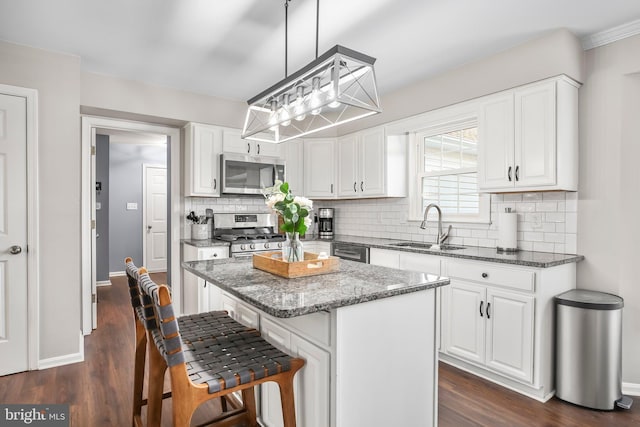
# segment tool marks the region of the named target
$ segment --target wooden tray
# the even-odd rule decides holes
[[[296,262],[287,262],[282,260],[282,255],[280,251],[264,252],[253,255],[253,267],[286,278],[292,278],[325,274],[337,271],[339,264],[339,257],[331,256],[325,259],[318,259],[318,254],[310,252],[304,252],[304,260]]]

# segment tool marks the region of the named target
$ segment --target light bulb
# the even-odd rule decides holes
[[[296,89],[296,94],[297,96],[295,102],[294,113],[296,121],[301,121],[305,119],[306,115],[304,112],[304,87],[299,85]]]
[[[312,109],[311,114],[314,115],[319,115],[321,112],[321,106],[320,108],[321,103],[320,82],[320,77],[314,77],[312,81],[312,91],[310,96],[309,105]]]
[[[270,102],[271,107],[271,111],[269,119],[269,125],[271,125],[270,130],[275,132],[278,128],[277,122],[278,122],[277,104],[277,100],[273,99]]]
[[[331,108],[336,108],[340,106],[340,102],[338,102],[335,88],[337,84],[335,77],[336,76],[336,72],[335,67],[331,67],[331,82],[329,86],[328,94],[327,95],[327,99],[331,100],[333,101],[327,105]]]
[[[281,106],[280,117],[281,125],[285,127],[289,126],[291,123],[291,117],[289,112],[290,106],[290,94],[283,94],[281,100]]]

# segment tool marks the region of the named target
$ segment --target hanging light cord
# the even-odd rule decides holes
[[[316,39],[315,54],[316,60],[318,57],[318,48],[319,28],[319,6],[320,0],[317,0],[316,11]]]
[[[288,76],[288,69],[287,71],[288,63],[288,5],[291,0],[285,0],[285,54],[285,78],[289,77]]]

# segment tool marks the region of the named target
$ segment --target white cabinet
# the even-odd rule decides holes
[[[230,317],[246,326],[256,329],[259,329],[260,325],[260,318],[259,313],[248,305],[223,291],[220,292],[221,298],[221,305],[220,309],[227,311]],[[213,288],[218,288],[214,286],[210,286]]]
[[[400,251],[389,250],[376,248],[370,248],[370,264],[375,265],[398,269],[400,262]]]
[[[315,240],[310,241],[303,241],[303,247],[305,252],[309,252],[316,253],[325,252],[328,256],[331,252],[331,242],[326,242]]]
[[[282,157],[285,161],[285,176],[292,194],[297,195],[305,195],[304,182],[304,140],[291,140],[281,144],[281,153]]]
[[[337,158],[338,164],[337,193],[338,197],[345,198],[374,197],[406,197],[406,142],[399,138],[386,138],[384,128],[379,127],[370,129],[342,137],[337,142]]]
[[[304,141],[304,180],[305,196],[310,198],[325,199],[336,198],[335,179],[335,147],[336,139],[310,139]]]
[[[534,297],[513,292],[501,291],[452,278],[448,294],[448,304],[446,312],[446,327],[447,335],[445,339],[447,353],[484,366],[513,378],[531,383],[533,375],[533,315]]]
[[[235,153],[256,156],[265,156],[280,157],[281,153],[280,145],[278,144],[267,143],[243,139],[241,137],[241,131],[233,129],[225,129],[223,132],[223,140],[222,151],[231,153]]]
[[[221,308],[219,288],[206,283],[203,279],[197,277],[189,272],[183,271],[182,292],[183,309],[182,313],[187,314],[191,314],[223,309]],[[229,258],[229,246],[197,247],[187,244],[183,244],[183,253],[182,257],[183,261],[191,261],[217,259]]]
[[[370,248],[370,264],[405,270],[414,271],[438,275],[440,274],[440,269],[441,257],[434,255],[416,253],[383,249],[375,248]]]
[[[330,384],[329,380],[331,371],[330,356],[328,352],[304,339],[283,326],[267,318],[262,318],[261,333],[265,339],[287,353],[305,360],[305,366],[295,375],[294,390],[296,413],[297,425],[313,427],[324,427],[330,425]],[[273,383],[266,383],[261,386],[261,422],[266,427],[283,426],[279,389],[277,385]]]
[[[221,185],[219,177],[219,155],[222,150],[222,134],[221,129],[217,127],[193,123],[189,123],[185,127],[185,173],[184,178],[185,190],[185,196],[210,197],[219,197]]]
[[[481,103],[479,118],[479,152],[478,157],[479,187],[482,192],[538,191],[558,190],[577,191],[578,165],[578,83],[564,76],[560,76],[486,97]]]

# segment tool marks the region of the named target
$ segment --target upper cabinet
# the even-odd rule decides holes
[[[309,198],[330,199],[336,197],[335,178],[336,151],[335,153],[336,139],[310,139],[304,141],[304,195]]]
[[[304,188],[304,145],[303,140],[291,140],[280,144],[281,148],[281,154],[286,163],[285,176],[286,180],[289,184],[289,187],[293,195],[305,195]]]
[[[369,129],[342,137],[338,139],[336,149],[338,165],[337,176],[337,196],[341,198],[382,197],[401,197],[406,196],[406,141],[400,138],[386,137],[383,127]]]
[[[480,105],[479,124],[479,134],[480,138],[478,159],[479,186],[481,192],[549,191],[554,190],[577,191],[578,179],[578,84],[564,75],[486,97]]]
[[[185,173],[184,177],[185,191],[185,196],[210,197],[219,197],[221,185],[219,178],[219,155],[222,150],[222,129],[212,126],[190,123],[185,126]]]
[[[225,129],[223,132],[223,143],[222,147],[224,152],[235,153],[256,156],[264,156],[281,157],[281,151],[280,144],[267,143],[241,139],[241,131],[233,129]]]

